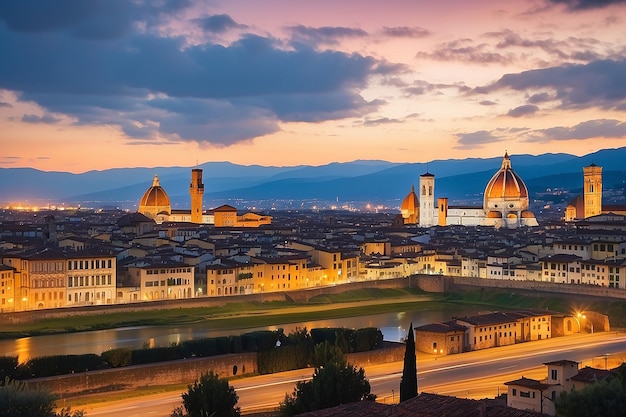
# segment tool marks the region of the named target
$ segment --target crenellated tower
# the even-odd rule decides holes
[[[602,213],[602,167],[592,164],[583,168],[584,176],[584,199],[583,197],[584,205],[584,218],[588,218]]]
[[[202,181],[202,169],[196,168],[192,170],[192,176],[190,186],[191,210],[191,222],[199,224],[202,223],[203,203],[204,185]]]

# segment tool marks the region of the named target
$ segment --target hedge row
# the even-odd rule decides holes
[[[251,352],[258,352],[258,371],[264,374],[302,368],[311,364],[314,344],[326,341],[339,347],[345,353],[375,349],[382,346],[382,334],[379,329],[369,328],[354,330],[338,328],[330,329],[312,329],[309,335],[306,329],[299,329],[288,335],[284,335],[281,329],[277,331],[257,331],[243,334],[239,336],[220,337],[190,340],[168,347],[145,348],[132,350],[125,348],[112,349],[104,352],[100,355],[93,354],[77,355],[62,355],[48,356],[31,359],[19,365],[17,357],[0,357],[0,381],[7,379],[22,379],[44,377],[126,366],[161,362],[194,357],[204,357],[234,353]]]

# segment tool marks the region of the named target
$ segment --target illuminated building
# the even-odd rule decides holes
[[[533,213],[528,210],[529,204],[529,196],[527,187],[519,175],[512,169],[509,155],[505,153],[501,167],[492,177],[485,188],[482,206],[448,206],[448,198],[438,198],[436,207],[434,201],[435,176],[428,172],[420,176],[420,196],[419,225],[423,227],[438,225],[492,226],[498,228],[514,228],[539,225]]]
[[[204,193],[204,185],[202,181],[202,170],[197,168],[192,170],[192,177],[190,185],[191,209],[191,223],[202,223],[203,204],[202,201]]]
[[[419,216],[420,210],[419,200],[414,190],[414,186],[412,184],[409,194],[406,196],[401,205],[401,213],[403,220],[404,224],[417,224],[420,218]]]
[[[583,168],[583,193],[578,195],[569,202],[565,210],[565,221],[570,221],[587,219],[591,217],[609,213],[622,215],[626,214],[626,205],[606,205],[602,203],[602,167],[592,164]]]
[[[142,301],[147,301],[190,298],[194,297],[194,268],[184,263],[171,262],[166,263],[157,263],[139,267],[129,266],[129,274],[132,279],[132,283],[135,287],[140,288],[139,299]],[[126,301],[137,301],[137,298]]]
[[[157,175],[155,174],[152,185],[143,195],[140,201],[138,212],[154,220],[158,223],[161,223],[170,217],[171,213],[171,206],[169,196],[161,186]]]
[[[202,176],[202,169],[193,169],[189,189],[191,206],[190,210],[172,210],[169,197],[161,185],[156,174],[152,186],[145,192],[140,202],[138,212],[160,224],[164,222],[183,222],[199,224],[211,224],[217,227],[257,227],[267,224],[271,224],[272,216],[261,215],[254,213],[245,213],[238,216],[236,208],[228,205],[219,206],[213,210],[203,211],[203,204],[204,186]]]
[[[0,264],[0,312],[10,312],[15,311],[15,289],[14,268]]]

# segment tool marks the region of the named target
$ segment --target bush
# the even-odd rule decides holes
[[[15,379],[16,377],[18,365],[18,356],[12,357],[6,356],[2,356],[0,359],[0,381],[4,381],[6,378]]]
[[[116,348],[118,349],[113,349],[103,352],[101,355],[102,360],[108,363],[112,368],[123,367],[128,366],[132,364],[132,351],[127,348]]]
[[[99,355],[93,354],[85,354],[81,355],[63,355],[47,356],[31,359],[24,364],[19,366],[19,371],[22,377],[30,378],[53,376],[67,374],[83,372],[107,368],[108,366]]]
[[[382,347],[383,341],[383,336],[381,330],[377,328],[369,327],[355,330],[352,335],[353,339],[353,352],[360,352],[372,350]]]
[[[241,337],[244,350],[248,352],[259,352],[273,349],[277,344],[279,333],[274,331],[264,330],[252,332],[242,334]]]
[[[217,354],[217,342],[215,338],[207,338],[203,339],[188,340],[181,343],[181,348],[185,357],[204,357],[213,356]]]
[[[236,405],[238,401],[238,397],[233,387],[229,385],[228,381],[220,378],[212,372],[202,375],[199,380],[196,380],[193,385],[188,385],[188,391],[182,394],[183,404],[187,414],[182,412],[182,408],[176,408],[170,416],[183,417],[181,416],[196,417],[212,416],[217,417],[236,417],[240,416],[240,410]]]
[[[155,363],[159,362],[170,361],[184,358],[183,353],[183,349],[179,346],[172,346],[170,347],[159,347],[148,349],[138,349],[132,351],[132,363],[136,365],[141,364]]]
[[[290,345],[277,347],[271,350],[262,351],[258,353],[258,372],[261,374],[266,374],[304,368],[309,365],[309,359],[311,355],[310,349],[310,345],[302,343],[297,345]]]

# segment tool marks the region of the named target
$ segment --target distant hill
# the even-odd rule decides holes
[[[301,207],[329,204],[352,204],[357,206],[367,203],[398,206],[413,184],[417,187],[420,175],[428,171],[436,176],[435,195],[449,197],[451,204],[480,203],[486,183],[501,166],[502,157],[455,160],[437,160],[427,163],[393,163],[375,160],[361,160],[345,163],[333,163],[321,166],[266,167],[257,165],[245,166],[224,162],[209,162],[201,165],[206,192],[204,205],[208,208],[227,203],[240,207],[270,208]],[[2,203],[44,201],[51,203],[71,203],[94,207],[114,205],[131,209],[135,208],[144,192],[151,184],[154,174],[158,174],[161,184],[168,193],[175,209],[189,207],[188,191],[191,167],[140,167],[115,169],[74,174],[63,172],[48,172],[26,168],[0,168],[0,199]],[[555,189],[564,190],[566,196],[579,192],[582,186],[582,168],[593,163],[603,167],[605,190],[615,188],[623,191],[626,186],[626,176],[623,166],[626,155],[626,148],[603,150],[579,157],[569,154],[511,155],[512,168],[524,179],[533,198],[540,198]]]

